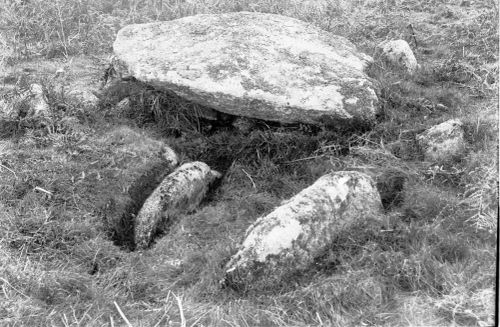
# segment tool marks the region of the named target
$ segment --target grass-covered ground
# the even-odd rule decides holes
[[[108,0],[4,1],[0,1],[0,100],[11,103],[20,114],[27,109],[18,94],[34,81],[43,85],[51,107],[51,120],[41,123],[21,115],[0,116],[0,325],[12,326],[436,326],[493,326],[496,281],[498,182],[498,4],[494,1],[319,0],[195,1],[140,0],[114,1]],[[139,85],[124,84],[108,90],[98,107],[81,105],[54,88],[58,68],[67,70],[62,83],[84,82],[98,84],[117,29],[129,23],[171,19],[198,13],[252,10],[294,16],[351,39],[363,52],[373,55],[376,44],[386,39],[403,38],[411,44],[422,70],[412,76],[393,71],[376,60],[369,74],[380,82],[381,113],[376,126],[280,126],[256,121],[249,129],[233,127],[229,121],[213,124],[197,117],[197,106]],[[249,224],[330,170],[367,170],[378,180],[389,220],[384,226],[368,221],[341,235],[311,269],[290,275],[285,282],[263,281],[240,291],[220,287],[224,265],[237,248]],[[132,251],[131,222],[145,198],[166,174],[163,144],[174,147],[182,161],[201,160],[224,173],[223,180],[194,214],[183,216],[146,251]],[[431,164],[423,161],[415,142],[415,134],[453,117],[464,120],[468,152],[454,161]],[[113,105],[126,94],[132,93],[130,109],[118,112]],[[384,193],[387,182],[400,194]]]

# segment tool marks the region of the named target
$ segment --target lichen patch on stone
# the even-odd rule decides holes
[[[287,219],[287,217],[276,213],[277,224],[265,234],[265,227],[262,233],[257,228],[245,241],[243,246],[254,247],[256,255],[255,261],[264,262],[269,255],[275,255],[292,246],[294,240],[296,240],[302,231],[301,225],[297,220],[291,219]]]

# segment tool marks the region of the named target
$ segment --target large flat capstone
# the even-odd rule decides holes
[[[372,81],[363,71],[372,58],[357,51],[354,45],[345,38],[331,34],[303,21],[273,14],[246,12],[220,14],[203,14],[164,22],[130,25],[120,30],[113,45],[118,71],[158,88],[172,91],[186,99],[228,114],[288,123],[297,122],[316,124],[326,118],[371,121],[375,118],[377,99]]]

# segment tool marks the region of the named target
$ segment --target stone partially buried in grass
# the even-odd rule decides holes
[[[363,72],[373,58],[357,51],[355,46],[345,38],[331,34],[303,21],[278,15],[252,12],[237,12],[220,14],[203,14],[164,22],[130,25],[120,30],[113,46],[116,57],[115,66],[120,75],[133,77],[158,89],[171,91],[188,100],[227,114],[287,123],[300,123],[320,124],[325,116],[339,120],[374,121],[377,110],[377,99],[372,80]]]
[[[144,248],[148,247],[155,233],[161,224],[170,223],[177,218],[178,215],[190,212],[196,209],[205,196],[211,184],[217,179],[221,177],[220,173],[210,169],[210,167],[202,162],[191,162],[181,166],[165,178],[144,203],[136,218],[135,227],[135,240],[137,248]]]
[[[95,107],[99,104],[99,99],[94,92],[97,92],[91,89],[83,87],[79,87],[77,86],[68,92],[67,95],[68,97],[73,99],[78,102],[84,106]]]
[[[418,143],[423,151],[425,160],[432,162],[441,162],[451,160],[457,158],[465,152],[466,146],[462,124],[460,120],[456,119],[452,119],[432,127],[416,137]]]
[[[226,273],[225,284],[237,288],[265,278],[279,279],[281,274],[292,271],[299,271],[308,268],[314,261],[331,243],[337,236],[358,222],[370,218],[381,219],[382,209],[381,199],[374,182],[369,176],[363,173],[354,171],[342,171],[328,174],[320,178],[316,182],[287,201],[266,216],[259,218],[247,231],[246,236],[238,252],[234,255],[226,266]]]
[[[127,97],[125,98],[117,103],[117,104],[113,106],[111,111],[117,116],[121,116],[125,114],[130,111],[132,106],[131,101],[129,97]]]
[[[415,72],[418,67],[417,61],[412,50],[409,45],[405,40],[387,40],[380,43],[377,47],[376,51],[383,59],[383,60],[392,66],[406,71],[411,74]]]
[[[2,99],[0,99],[0,119],[5,118],[9,118],[12,114],[12,105],[10,104],[6,101]]]
[[[35,117],[42,117],[47,118],[50,114],[50,107],[44,92],[42,85],[34,83],[30,85],[30,89],[22,95],[29,100],[29,110],[28,115]]]

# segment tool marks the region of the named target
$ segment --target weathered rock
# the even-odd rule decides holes
[[[12,105],[10,104],[6,101],[2,99],[0,99],[0,119],[5,118],[9,118],[7,117],[11,116],[12,109]]]
[[[129,112],[131,108],[131,101],[129,97],[126,97],[113,106],[112,107],[110,111],[113,115],[119,117],[124,115],[124,114]]]
[[[34,83],[30,85],[29,91],[24,94],[24,98],[25,97],[29,99],[29,116],[38,117],[48,117],[50,112],[50,108],[43,90],[43,87],[39,84]]]
[[[416,139],[423,152],[425,160],[433,162],[446,161],[458,157],[463,154],[466,148],[466,143],[464,137],[464,133],[461,120],[456,119],[452,119],[432,127],[424,132],[417,135]]]
[[[252,12],[236,12],[221,14],[206,14],[187,17],[171,21],[127,26],[119,31],[113,47],[116,58],[115,69],[123,76],[130,75],[159,89],[169,90],[193,102],[233,115],[288,123],[295,122],[319,124],[325,116],[335,119],[353,119],[372,122],[377,111],[377,100],[373,82],[363,71],[372,58],[357,51],[354,45],[346,39],[329,33],[299,20],[278,15]]]
[[[288,270],[298,270],[307,268],[337,236],[352,225],[370,217],[377,219],[381,218],[382,206],[380,196],[376,189],[374,181],[366,174],[354,171],[344,171],[328,174],[320,178],[316,182],[287,201],[268,215],[260,218],[247,230],[246,236],[238,252],[234,255],[226,266],[226,283],[234,285],[247,284],[260,277],[281,271],[284,267]]]
[[[5,36],[0,33],[0,68],[1,68],[5,67],[6,63],[7,62],[9,58],[13,56],[13,50],[9,45]]]
[[[78,105],[82,105],[86,107],[94,107],[98,105],[100,100],[98,96],[99,93],[96,88],[91,85],[86,85],[86,80],[79,81],[78,80],[68,83],[63,80],[59,82],[56,86],[56,91],[64,95]],[[61,79],[60,77],[64,76],[65,72],[58,70],[56,73],[56,78]]]
[[[195,210],[206,194],[211,183],[222,176],[218,172],[211,170],[209,166],[201,162],[191,162],[181,166],[165,178],[144,203],[136,218],[135,229],[135,237],[136,247],[141,248],[145,248],[149,246],[152,236],[156,232],[159,225],[175,220],[177,215]]]
[[[67,93],[67,96],[73,99],[78,102],[84,106],[90,107],[94,107],[98,105],[99,103],[99,99],[97,95],[97,91],[87,88],[76,87],[72,89]]]
[[[161,155],[163,159],[167,162],[168,162],[171,167],[175,167],[179,164],[179,160],[177,155],[173,149],[167,146],[164,146],[161,151]]]
[[[404,70],[410,73],[414,73],[418,67],[417,61],[408,43],[404,40],[390,40],[384,41],[378,45],[376,51],[381,57],[385,61],[396,68]]]
[[[232,122],[232,126],[238,130],[240,132],[244,134],[247,134],[251,132],[251,130],[255,128],[255,123],[250,119],[243,117],[238,117]]]
[[[65,71],[64,67],[59,67],[54,74],[54,78],[60,78],[65,76],[66,74],[66,69]]]
[[[129,111],[131,107],[131,103],[130,98],[127,97],[116,104],[116,110],[120,112],[125,112]]]

